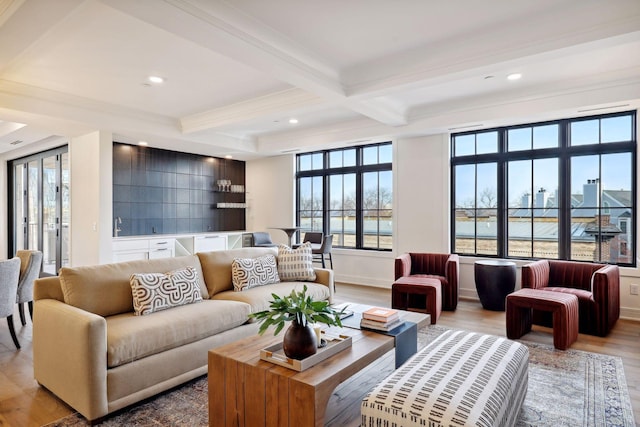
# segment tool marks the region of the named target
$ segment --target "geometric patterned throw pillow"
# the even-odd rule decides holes
[[[278,245],[278,273],[282,281],[316,281],[316,275],[313,266],[312,248],[310,242],[305,242],[296,249],[292,249],[285,245]]]
[[[232,280],[235,291],[243,291],[257,286],[261,286],[280,282],[275,256],[271,254],[254,258],[238,258],[234,259],[231,265],[232,269]]]
[[[133,301],[135,315],[144,315],[174,307],[201,301],[202,299],[197,272],[194,267],[186,267],[186,268],[175,270],[165,274],[161,273],[138,273],[130,275],[130,284],[132,289]]]

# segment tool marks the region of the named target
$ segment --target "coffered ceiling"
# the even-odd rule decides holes
[[[134,143],[141,140],[163,148],[244,159],[405,136],[421,135],[636,108],[640,105],[640,0],[460,0],[450,1],[428,0],[267,0],[0,0],[0,153],[59,136],[70,137],[96,130],[112,131],[118,141]],[[164,78],[159,85],[146,80],[152,75]],[[520,80],[506,80],[511,73],[523,74]]]

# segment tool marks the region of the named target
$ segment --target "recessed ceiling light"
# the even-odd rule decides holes
[[[292,124],[296,124],[298,123],[298,119],[294,118],[290,118],[292,119],[289,119],[289,123]]]
[[[508,80],[517,80],[521,78],[522,76],[522,74],[520,73],[511,73],[513,74],[509,74],[507,77]]]
[[[147,146],[148,144],[148,142],[144,141],[139,141],[138,145],[143,146]]]
[[[153,75],[148,77],[149,82],[156,84],[160,84],[164,82],[165,81],[164,78],[157,76],[153,76]]]

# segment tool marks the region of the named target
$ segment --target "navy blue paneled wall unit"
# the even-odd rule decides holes
[[[113,217],[121,219],[119,236],[190,233],[245,230],[245,192],[245,163],[240,161],[202,156],[147,147],[113,143]]]

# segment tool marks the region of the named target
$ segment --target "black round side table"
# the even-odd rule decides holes
[[[474,268],[475,282],[478,295],[481,303],[484,309],[496,311],[505,311],[505,297],[514,291],[516,278],[516,265],[514,262],[498,260],[475,261]]]

